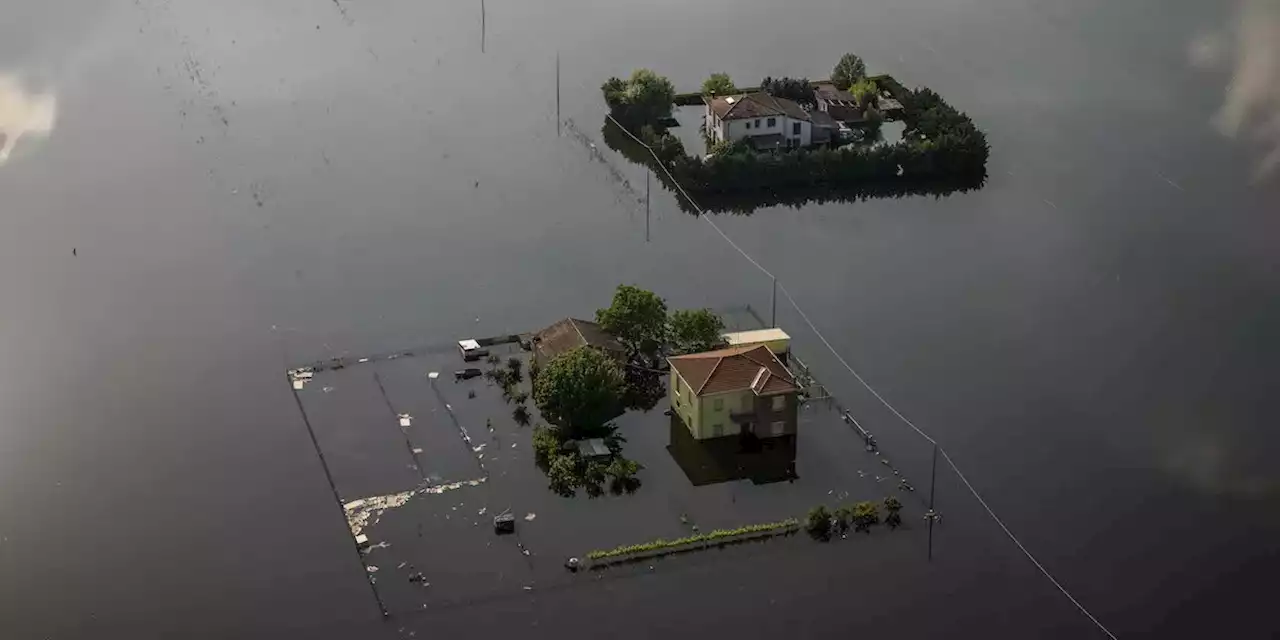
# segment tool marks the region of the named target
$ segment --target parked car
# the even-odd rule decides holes
[[[481,376],[483,372],[478,368],[469,368],[455,371],[455,380],[458,381],[465,380]]]

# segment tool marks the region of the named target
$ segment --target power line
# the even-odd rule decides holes
[[[667,176],[672,184],[696,211],[698,216],[709,224],[723,239],[756,268],[775,281],[779,289],[808,326],[832,354],[882,405],[925,440],[935,446],[972,495],[1006,535],[1045,577],[1085,616],[1099,629],[1113,640],[1117,640],[1116,636],[1067,591],[1020,541],[994,512],[960,470],[945,450],[930,436],[917,426],[890,403],[863,378],[827,340],[781,282],[777,282],[776,276],[764,267],[731,239],[689,195],[674,177],[653,149],[620,124],[609,114],[606,118],[652,155],[657,165]]]

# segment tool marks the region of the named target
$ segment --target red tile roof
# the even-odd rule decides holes
[[[671,357],[668,362],[690,386],[698,396],[751,389],[759,396],[798,391],[798,387],[789,371],[765,345],[726,348],[714,351]]]
[[[756,92],[747,94],[710,98],[704,98],[713,112],[723,120],[747,119],[774,116],[786,116],[805,121],[810,120],[809,114],[797,103],[789,99],[775,97],[763,92]]]

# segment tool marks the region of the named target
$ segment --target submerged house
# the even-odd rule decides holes
[[[574,318],[565,318],[534,334],[530,340],[534,361],[541,366],[558,355],[580,346],[588,346],[599,350],[620,362],[625,362],[627,353],[625,347],[596,323]]]
[[[812,117],[800,104],[788,99],[776,97],[763,92],[726,96],[704,96],[705,110],[705,131],[714,142],[746,140],[757,150],[802,147],[812,145]]]
[[[679,417],[694,438],[700,440],[734,435],[764,438],[795,434],[800,390],[794,377],[776,354],[769,342],[748,344],[708,352],[669,357],[670,370],[669,391],[673,415]]]

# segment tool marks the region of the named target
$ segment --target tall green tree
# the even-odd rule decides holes
[[[667,325],[667,306],[663,299],[650,291],[629,285],[620,285],[615,291],[610,307],[597,310],[596,321],[604,329],[616,337],[629,351],[633,356],[640,355],[651,360],[655,358],[660,347],[665,342]]]
[[[629,79],[610,78],[602,86],[602,92],[615,117],[622,121],[629,128],[635,128],[645,124],[651,124],[671,115],[675,94],[674,85],[667,79],[647,69],[636,69]]]
[[[542,368],[534,386],[534,400],[543,417],[557,425],[567,438],[576,438],[599,433],[607,422],[620,414],[623,389],[623,376],[616,362],[598,350],[586,346],[573,349],[557,356]]]
[[[707,94],[728,95],[738,92],[730,77],[727,73],[712,73],[704,82],[702,86],[702,93]]]
[[[866,65],[860,57],[852,53],[846,53],[833,69],[831,80],[839,89],[847,89],[866,76]]]
[[[721,336],[724,330],[723,320],[711,310],[705,309],[677,310],[671,314],[669,325],[669,336],[675,354],[695,353],[712,350],[723,345],[724,341]]]

